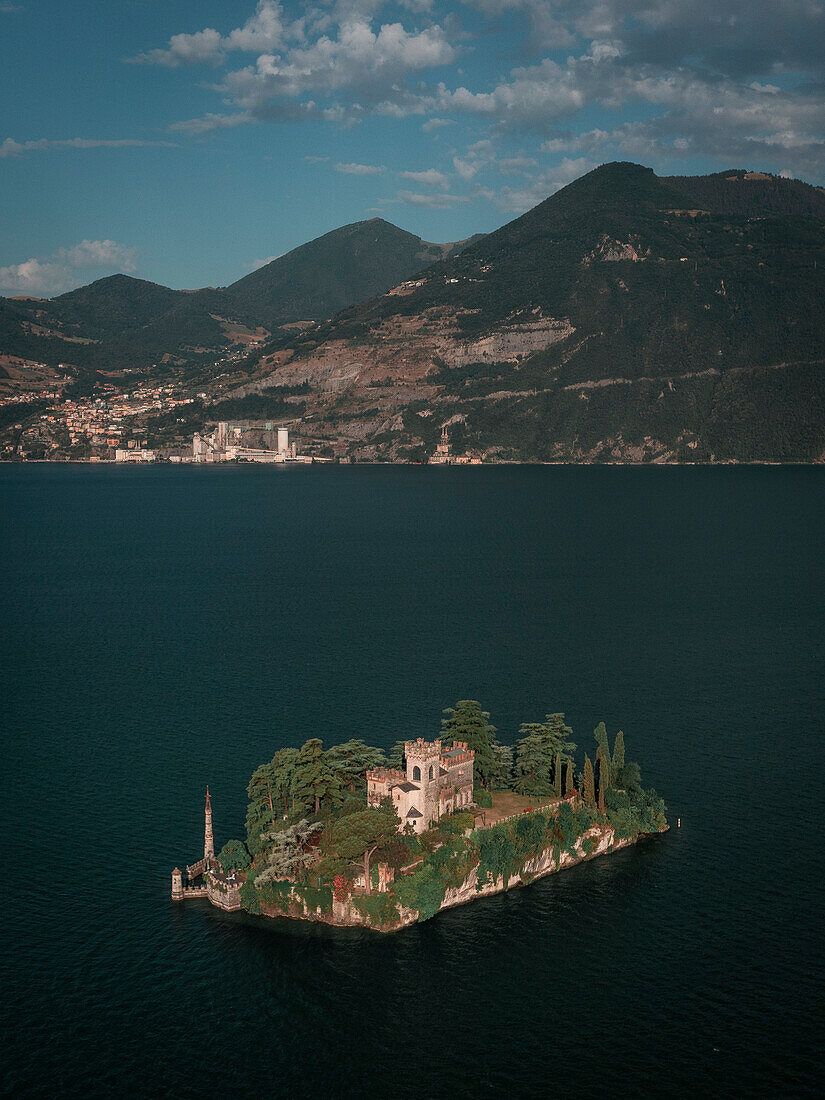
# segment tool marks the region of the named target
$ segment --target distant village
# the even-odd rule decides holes
[[[199,392],[195,397],[177,384],[154,385],[143,381],[126,390],[113,382],[102,385],[102,394],[68,397],[64,392],[73,380],[69,375],[57,375],[47,387],[35,391],[0,393],[0,459],[8,461],[71,461],[135,463],[165,462],[195,464],[236,462],[277,463],[349,462],[349,457],[335,454],[332,447],[293,430],[302,423],[299,417],[285,425],[271,420],[220,420],[210,429],[191,430],[201,417],[208,394]],[[448,425],[444,425],[434,451],[423,459],[430,465],[481,465],[481,456],[453,453]]]

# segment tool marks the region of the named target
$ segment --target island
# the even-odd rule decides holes
[[[611,750],[604,722],[594,729],[595,753],[577,767],[573,734],[562,713],[547,714],[542,722],[522,723],[515,747],[502,743],[478,700],[462,700],[445,710],[438,739],[398,741],[389,754],[356,739],[325,749],[321,738],[312,738],[299,748],[281,748],[254,772],[249,783],[245,839],[231,839],[215,854],[210,792],[206,792],[204,854],[196,863],[172,872],[172,899],[204,898],[221,909],[269,917],[285,917],[392,932],[429,919],[442,910],[519,886],[668,830],[665,805],[654,790],[642,788],[639,764],[626,760],[623,732],[616,733]]]

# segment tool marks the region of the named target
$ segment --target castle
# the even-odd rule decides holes
[[[451,748],[442,751],[441,741],[427,742],[420,738],[405,743],[406,772],[388,768],[380,768],[367,771],[367,805],[378,808],[383,798],[390,796],[403,829],[410,825],[418,833],[424,832],[442,816],[473,804],[473,772],[474,752],[463,742],[455,742]]]

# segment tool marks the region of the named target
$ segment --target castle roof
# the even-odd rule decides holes
[[[408,818],[419,818],[423,817],[423,814],[413,807],[412,806],[405,816]]]
[[[393,784],[391,789],[397,788],[405,792],[421,789],[418,785],[408,781],[404,781],[404,782]]]

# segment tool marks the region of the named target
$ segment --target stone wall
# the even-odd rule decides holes
[[[204,892],[212,904],[226,911],[236,911],[242,908],[238,887],[222,887],[209,877]]]

